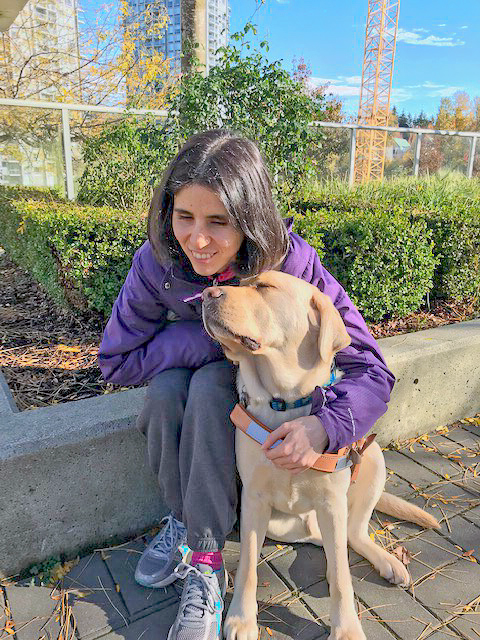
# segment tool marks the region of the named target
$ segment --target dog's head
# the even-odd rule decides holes
[[[296,365],[306,370],[318,366],[320,360],[328,370],[336,352],[350,344],[350,339],[340,315],[327,295],[320,292],[316,287],[293,276],[277,271],[269,271],[251,279],[246,280],[238,287],[231,286],[211,287],[205,290],[203,296],[203,320],[207,332],[222,345],[226,355],[231,360],[241,362],[242,358],[253,357],[260,355],[275,357],[275,362],[290,366]]]

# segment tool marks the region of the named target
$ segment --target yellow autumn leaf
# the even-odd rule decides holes
[[[450,479],[449,473],[448,475],[447,472],[444,476],[446,480],[447,478],[447,480]]]
[[[268,627],[265,628],[269,636],[273,636],[272,630]]]

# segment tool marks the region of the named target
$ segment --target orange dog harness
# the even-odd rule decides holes
[[[351,445],[341,448],[335,453],[324,453],[319,455],[312,468],[319,471],[331,473],[352,467],[351,483],[355,482],[358,474],[362,454],[375,438],[377,434],[370,434],[367,438],[362,438]],[[230,417],[234,425],[258,443],[263,444],[270,433],[274,431],[256,419],[245,409],[240,404],[236,404],[230,415]],[[279,445],[283,440],[279,440],[274,444],[272,448]]]

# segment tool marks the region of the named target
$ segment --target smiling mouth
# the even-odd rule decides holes
[[[198,252],[191,250],[190,251],[190,252],[194,259],[199,260],[208,260],[215,256],[217,252],[211,253]]]
[[[208,334],[214,339],[221,343],[221,339],[216,335],[219,333],[221,338],[222,335],[242,344],[246,349],[253,352],[258,350],[262,346],[256,340],[247,336],[242,336],[233,332],[221,322],[215,318],[205,318],[205,311],[203,315],[204,324]]]

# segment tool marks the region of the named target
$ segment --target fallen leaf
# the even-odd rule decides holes
[[[393,553],[406,567],[411,561],[411,557],[412,559],[411,553],[403,546],[398,546],[393,549]]]
[[[272,630],[268,627],[265,628],[269,636],[273,636],[273,634]]]

